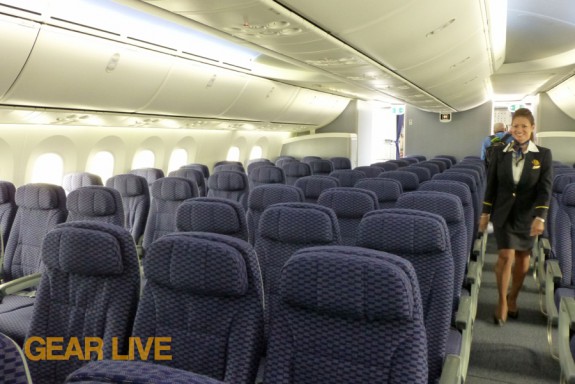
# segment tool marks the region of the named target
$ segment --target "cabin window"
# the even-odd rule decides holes
[[[240,155],[240,150],[238,147],[234,146],[228,150],[228,152],[226,160],[229,161],[239,161]]]
[[[188,151],[182,148],[177,148],[172,151],[169,162],[168,171],[169,172],[179,169],[182,166],[187,164],[188,160]]]
[[[249,159],[258,159],[263,157],[262,153],[263,155],[262,147],[257,145],[252,148]]]
[[[155,164],[155,157],[154,153],[150,150],[144,150],[137,152],[133,160],[132,169],[147,168],[153,168]]]
[[[98,175],[102,180],[103,184],[105,185],[107,179],[113,176],[114,168],[114,158],[113,154],[107,151],[101,151],[95,154],[88,165],[88,172]]]
[[[31,183],[48,183],[58,185],[62,184],[64,165],[62,157],[55,153],[46,153],[39,156],[35,161],[32,176]]]

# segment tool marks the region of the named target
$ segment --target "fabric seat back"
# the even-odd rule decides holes
[[[313,175],[300,178],[295,182],[294,186],[299,188],[303,191],[305,202],[316,203],[319,196],[324,190],[335,187],[339,187],[339,181],[333,177],[316,175]]]
[[[120,193],[116,190],[112,188],[101,186],[89,186],[79,188],[73,191],[68,195],[66,203],[68,211],[67,221],[80,221],[84,220],[91,221],[100,221],[124,227],[124,216],[122,200]]]
[[[386,161],[387,162],[379,162],[370,164],[370,166],[376,166],[383,169],[385,171],[394,171],[399,169],[399,165],[398,164]]]
[[[263,297],[261,276],[256,255],[252,247],[246,242],[239,239],[219,234],[192,232],[168,234],[151,245],[144,261],[144,271],[148,280],[144,289],[135,320],[133,336],[144,338],[160,336],[171,337],[171,361],[165,361],[166,365],[204,375],[229,383],[254,383],[263,346]],[[154,354],[153,346],[150,355]]]
[[[199,196],[197,185],[192,181],[188,179],[176,177],[165,177],[156,181],[152,186],[151,193],[152,199],[143,239],[142,246],[145,249],[154,241],[164,235],[176,231],[176,213],[177,209],[182,202],[188,199]]]
[[[86,186],[103,186],[100,176],[86,172],[75,172],[64,175],[62,185],[64,189],[66,194],[68,194],[72,191],[78,188]]]
[[[229,171],[224,170],[213,173],[208,180],[208,197],[213,197],[224,198],[239,202],[245,210],[247,208],[247,202],[249,195],[249,184],[247,176],[245,173],[236,171]]]
[[[436,382],[440,376],[444,359],[452,315],[453,281],[454,270],[448,231],[445,221],[438,215],[427,212],[405,209],[391,209],[374,211],[366,214],[359,227],[357,246],[391,253],[407,259],[413,266],[416,272],[423,305],[423,311],[426,327],[428,355],[429,383]]]
[[[328,175],[337,179],[338,179],[340,187],[353,187],[357,181],[366,178],[365,173],[356,170],[346,169],[338,169],[340,170],[335,170]]]
[[[17,188],[15,195],[15,200],[18,208],[5,250],[3,277],[7,281],[40,272],[44,269],[41,257],[41,246],[46,234],[58,224],[63,223],[67,216],[65,191],[61,187],[49,184],[28,184]]]
[[[286,184],[291,185],[295,185],[295,182],[300,178],[311,175],[311,169],[309,164],[304,163],[296,161],[290,161],[280,166],[284,172],[286,179]]]
[[[303,383],[428,383],[426,337],[420,296],[416,274],[408,261],[387,253],[354,247],[332,246],[301,249],[293,255],[282,270],[280,281],[280,297],[276,318],[272,326],[268,348],[264,382],[278,384]]]
[[[343,245],[348,245],[352,246],[356,244],[357,229],[361,220],[366,213],[380,208],[379,206],[376,194],[371,191],[363,189],[350,187],[337,187],[326,190],[319,196],[317,204],[330,208],[334,211],[338,220],[342,242]]]
[[[250,190],[260,185],[269,184],[285,184],[285,176],[284,172],[281,168],[271,165],[267,166],[263,166],[255,168],[248,176]]]
[[[366,178],[373,178],[378,177],[380,173],[381,173],[385,170],[384,169],[376,166],[360,166],[353,169],[357,171],[363,172]]]
[[[410,166],[402,168],[402,171],[410,172],[415,174],[418,176],[418,180],[420,184],[427,181],[431,179],[431,174],[429,170],[425,168],[420,167],[416,167],[411,165]]]
[[[275,164],[268,160],[263,158],[261,159],[257,159],[254,161],[250,160],[250,162],[249,162],[246,170],[248,175],[250,175],[254,169],[264,166],[275,166]]]
[[[401,183],[403,192],[408,192],[417,190],[419,186],[419,180],[417,175],[413,173],[399,170],[400,171],[390,171],[384,172],[378,176],[389,179],[395,179]]]
[[[116,189],[120,193],[122,200],[124,215],[124,226],[132,235],[136,243],[138,243],[144,232],[147,218],[149,213],[150,205],[150,196],[146,178],[132,174],[120,174],[107,179],[106,186]]]
[[[345,157],[334,157],[330,158],[331,163],[332,161],[333,170],[348,170],[352,168],[351,160],[349,158]]]
[[[263,278],[266,307],[266,324],[268,324],[279,298],[278,293],[279,278],[282,267],[295,251],[306,247],[324,245],[341,245],[341,237],[337,218],[331,209],[320,205],[305,203],[280,203],[268,207],[262,214],[259,225],[259,233],[255,243],[255,247]]]
[[[206,188],[206,181],[202,172],[196,169],[188,168],[181,168],[171,172],[169,174],[170,177],[180,177],[189,179],[193,181],[197,184],[199,196],[206,196],[207,193]]]
[[[137,168],[139,169],[134,169],[129,171],[130,174],[132,174],[143,177],[145,178],[148,184],[149,188],[151,188],[152,184],[157,180],[162,178],[165,176],[163,170],[156,168]]]
[[[221,198],[199,197],[186,200],[179,205],[176,212],[176,229],[180,232],[202,232],[217,233],[239,238],[248,242],[248,228],[245,211],[241,205],[237,202]]]
[[[249,240],[250,244],[255,245],[255,241],[258,236],[259,230],[259,222],[262,215],[266,208],[274,204],[292,202],[303,202],[304,198],[302,190],[296,187],[290,185],[274,184],[270,184],[268,185],[262,185],[255,188],[251,191],[248,201],[248,209],[246,214],[249,232]]]
[[[8,241],[10,232],[16,215],[17,207],[15,200],[16,187],[11,182],[5,181],[0,181],[0,280],[2,276],[2,261],[4,253],[4,249]]]
[[[47,235],[42,247],[42,257],[46,270],[42,277],[38,291],[28,335],[45,338],[50,337],[62,337],[63,352],[76,340],[83,347],[87,338],[100,338],[102,342],[102,358],[112,359],[114,344],[118,349],[117,353],[126,354],[127,339],[130,335],[136,311],[140,286],[140,272],[134,242],[129,232],[124,228],[106,223],[80,221],[61,224]],[[88,362],[76,356],[71,356],[66,360],[28,361],[33,381],[39,383],[62,383],[67,375]],[[93,353],[89,358],[95,359],[97,354]]]
[[[332,163],[328,160],[312,160],[308,162],[308,163],[310,167],[312,176],[313,175],[322,175],[327,176],[333,171],[333,167]]]
[[[223,171],[234,171],[238,172],[245,173],[245,168],[240,164],[234,162],[232,163],[228,163],[220,164],[216,166],[214,166],[213,170],[213,174]]]
[[[377,177],[378,178],[365,179],[361,180],[356,183],[355,187],[372,191],[376,194],[380,210],[381,209],[395,207],[396,202],[402,192],[402,187],[400,182],[394,179],[389,179]]]

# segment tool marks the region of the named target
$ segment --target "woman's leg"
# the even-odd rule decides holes
[[[512,283],[510,292],[508,298],[508,310],[512,312],[517,312],[517,303],[516,303],[518,295],[522,287],[524,279],[529,269],[530,265],[530,251],[515,251],[515,263],[513,268],[512,277]]]
[[[498,305],[495,313],[495,317],[504,321],[507,319],[507,292],[511,275],[511,271],[515,254],[515,250],[511,249],[500,249],[497,262],[495,268],[496,279],[498,291]]]

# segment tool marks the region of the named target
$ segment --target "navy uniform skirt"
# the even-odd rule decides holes
[[[494,227],[494,233],[498,249],[512,249],[520,251],[525,251],[530,250],[533,248],[535,237],[530,235],[531,226],[533,218],[522,215],[515,215],[513,210],[502,227]]]

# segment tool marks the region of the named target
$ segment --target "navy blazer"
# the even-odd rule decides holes
[[[552,155],[549,149],[537,146],[539,152],[530,151],[525,154],[524,167],[518,184],[514,185],[512,169],[513,165],[513,153],[504,151],[508,146],[501,146],[494,151],[493,159],[488,168],[487,184],[483,206],[483,213],[492,213],[491,220],[496,228],[503,226],[512,211],[519,222],[523,223],[528,231],[534,217],[546,218],[552,189]]]

